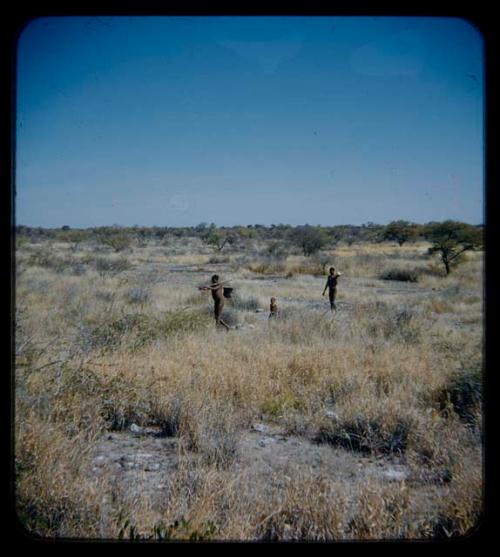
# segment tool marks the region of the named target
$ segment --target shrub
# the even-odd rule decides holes
[[[261,257],[255,261],[251,261],[248,265],[248,269],[253,272],[261,274],[270,275],[283,274],[286,270],[286,262],[280,259],[272,257]]]
[[[53,268],[55,265],[55,259],[53,255],[49,250],[44,247],[34,250],[27,259],[26,264],[28,266],[36,266],[46,268]]]
[[[244,297],[239,293],[233,293],[232,298],[232,304],[233,308],[239,310],[254,311],[260,308],[261,306],[258,298],[254,297]]]
[[[413,425],[411,419],[404,417],[394,420],[387,419],[383,416],[371,419],[364,416],[359,416],[354,419],[341,422],[337,424],[321,425],[315,437],[316,443],[327,443],[363,453],[404,453],[408,445],[408,438]]]
[[[419,275],[417,270],[391,269],[387,269],[380,275],[380,279],[385,280],[389,280],[409,282],[418,282]]]
[[[19,250],[26,246],[30,243],[29,238],[28,238],[24,236],[16,236],[16,249]]]
[[[322,476],[317,477],[309,476],[299,477],[297,481],[286,483],[279,501],[273,505],[273,512],[267,511],[257,525],[256,530],[256,537],[263,541],[333,541],[345,538],[344,523],[348,508],[346,494]]]
[[[208,263],[211,264],[222,264],[229,263],[230,261],[230,256],[228,255],[214,255],[209,258]]]
[[[98,273],[102,276],[109,275],[114,275],[124,271],[129,270],[132,266],[130,262],[126,258],[122,258],[114,260],[103,257],[96,257],[93,262],[94,267]]]
[[[100,238],[101,243],[112,248],[116,252],[122,251],[131,246],[132,240],[127,234],[123,233],[116,233],[114,234],[104,235]]]
[[[482,366],[478,366],[457,373],[451,376],[446,387],[438,393],[438,401],[441,409],[446,415],[451,407],[461,420],[467,423],[474,423],[480,411],[482,399]]]
[[[377,302],[374,307],[372,312],[368,315],[367,331],[372,337],[377,338],[389,339],[409,343],[414,343],[419,341],[422,335],[422,324],[420,316],[416,311],[408,307],[391,307],[383,303]]]
[[[289,393],[284,393],[277,395],[270,395],[264,399],[260,409],[263,414],[272,418],[283,417],[288,412],[296,410],[299,411],[304,411],[304,402],[293,395]]]
[[[157,329],[158,333],[158,337],[166,337],[181,333],[186,333],[203,330],[211,323],[204,312],[186,312],[173,310],[165,313],[158,321],[158,325]]]
[[[279,258],[284,258],[288,255],[288,250],[282,241],[271,241],[268,245],[265,251],[266,255]]]
[[[184,414],[180,424],[180,433],[181,441],[187,449],[197,453],[205,465],[212,465],[219,468],[227,468],[234,460],[237,454],[240,434],[236,418],[226,404],[210,402],[210,404],[190,407],[188,414]]]
[[[325,268],[324,264],[317,259],[310,258],[310,260],[300,261],[294,264],[289,268],[289,272],[293,274],[306,274],[316,276],[321,276],[325,275]]]
[[[115,350],[123,345],[132,350],[138,349],[155,340],[172,336],[176,334],[192,332],[206,328],[209,322],[206,316],[200,313],[188,313],[180,311],[169,311],[159,318],[144,314],[128,314],[115,318],[111,318],[100,321],[91,320],[79,326],[78,344],[84,352],[95,350],[106,352]]]

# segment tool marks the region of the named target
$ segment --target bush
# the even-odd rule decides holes
[[[415,310],[407,307],[394,308],[378,301],[375,305],[373,313],[369,316],[369,320],[367,324],[367,331],[372,337],[377,338],[390,339],[407,343],[414,343],[420,340],[422,333],[422,324],[420,316]]]
[[[103,257],[96,257],[93,262],[94,267],[98,273],[102,276],[109,275],[114,275],[124,271],[129,270],[132,266],[130,262],[126,258],[122,258],[114,260]]]
[[[204,312],[197,312],[169,311],[164,314],[157,322],[158,338],[171,336],[180,333],[187,333],[201,330],[205,328],[211,323]]]
[[[112,248],[115,252],[119,252],[131,246],[132,240],[129,236],[124,233],[115,233],[117,234],[104,235],[100,238],[101,243]]]
[[[98,350],[105,352],[115,350],[125,344],[130,350],[136,350],[155,340],[181,333],[186,333],[207,328],[209,321],[206,316],[200,313],[188,313],[180,311],[171,311],[158,318],[144,314],[127,314],[116,318],[106,319],[102,321],[90,321],[80,326],[78,341],[80,348],[84,351]]]
[[[282,241],[271,241],[268,245],[265,251],[267,255],[274,257],[281,258],[285,258],[288,254],[287,248]]]
[[[440,408],[446,415],[451,407],[461,420],[467,423],[474,423],[480,411],[482,399],[482,370],[481,366],[477,366],[471,369],[459,372],[453,375],[450,379],[446,387],[439,392],[438,397]]]
[[[300,274],[318,276],[322,276],[326,274],[324,266],[321,262],[316,259],[312,259],[309,261],[304,261],[298,262],[290,267],[289,273],[294,274]]]
[[[233,293],[232,298],[232,304],[233,308],[238,310],[253,311],[258,310],[261,306],[258,298],[254,297],[244,297],[239,293]]]
[[[277,258],[271,257],[261,257],[256,261],[251,261],[248,265],[248,269],[253,272],[261,274],[270,275],[283,274],[286,270],[286,265],[285,261]]]
[[[359,416],[353,420],[348,420],[338,424],[324,425],[319,428],[315,438],[316,443],[327,443],[363,453],[381,453],[385,454],[396,453],[404,453],[408,445],[408,438],[413,426],[411,420],[403,417],[397,420],[387,420],[382,416],[377,419],[369,419],[363,416]]]
[[[391,269],[387,269],[380,275],[380,279],[384,280],[388,280],[408,282],[418,282],[419,275],[417,270]]]
[[[206,465],[212,465],[218,468],[226,468],[231,465],[237,455],[240,433],[236,417],[225,404],[210,402],[207,406],[191,407],[189,413],[185,413],[181,420],[179,429],[181,440],[187,449],[197,453]]]
[[[231,258],[227,255],[213,255],[208,259],[208,263],[211,264],[222,264],[229,263]]]

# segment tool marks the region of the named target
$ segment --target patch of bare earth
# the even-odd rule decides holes
[[[257,490],[265,490],[272,478],[273,488],[281,488],[277,477],[283,480],[282,488],[286,487],[286,481],[303,476],[328,478],[338,484],[344,484],[346,493],[351,493],[354,499],[358,488],[368,482],[382,486],[401,482],[411,489],[416,507],[424,508],[433,499],[443,495],[447,488],[446,479],[426,476],[417,472],[406,464],[403,459],[396,456],[368,455],[325,444],[318,444],[308,437],[289,435],[280,427],[272,424],[256,423],[250,429],[242,432],[238,446],[237,455],[232,465],[232,471],[235,476],[245,477]],[[132,430],[106,433],[97,445],[90,464],[89,475],[106,477],[120,492],[125,492],[131,500],[136,499],[146,500],[152,511],[160,517],[162,508],[168,498],[169,479],[179,467],[178,438],[161,436],[160,430],[153,428],[140,428],[132,424]]]

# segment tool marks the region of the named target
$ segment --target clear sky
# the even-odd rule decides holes
[[[483,41],[480,32],[464,20],[453,18],[340,17],[146,17],[99,17],[55,17],[35,19],[24,28],[18,42],[16,129],[16,224],[48,227],[85,227],[106,225],[189,226],[211,221],[220,226],[280,223],[322,225],[380,223],[403,218],[420,223],[452,219],[476,224],[483,223],[484,203]]]

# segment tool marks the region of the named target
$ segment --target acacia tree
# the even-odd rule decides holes
[[[478,249],[483,246],[483,237],[482,230],[474,226],[468,224],[450,220],[439,223],[431,223],[426,226],[424,233],[425,237],[433,244],[429,249],[430,254],[438,253],[444,266],[447,275],[449,274],[453,265],[458,264],[461,255],[466,251]]]
[[[203,242],[214,247],[221,252],[225,245],[234,243],[235,239],[234,235],[229,231],[218,229],[213,223],[208,227],[206,227],[202,233],[201,238]]]
[[[417,225],[403,220],[391,221],[383,230],[381,236],[382,240],[395,241],[401,246],[406,242],[416,237],[417,235],[418,229]]]

